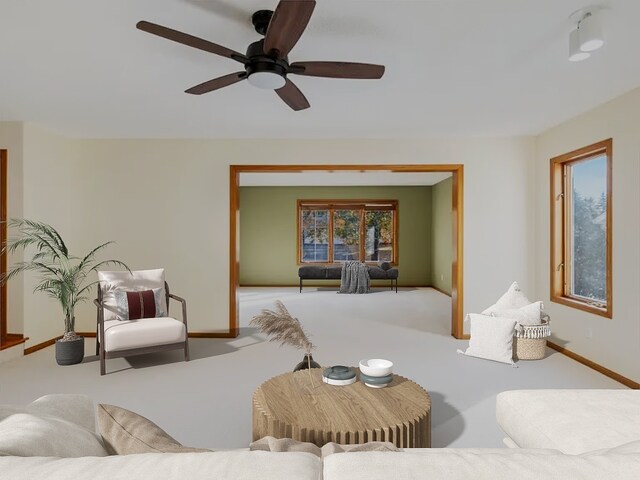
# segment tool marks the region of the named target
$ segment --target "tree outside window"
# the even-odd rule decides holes
[[[339,201],[326,203],[300,200],[298,204],[299,226],[299,257],[300,263],[327,263],[354,260],[369,262],[386,261],[392,263],[396,261],[397,253],[397,201]]]
[[[612,319],[612,221],[611,217],[612,179],[612,139],[604,141],[551,159],[551,300],[555,302],[607,317]]]

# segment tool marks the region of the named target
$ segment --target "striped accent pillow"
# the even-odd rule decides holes
[[[118,308],[118,320],[135,320],[149,318],[164,317],[165,313],[162,307],[162,289],[157,288],[141,291],[126,291],[122,290],[115,292],[116,301]]]

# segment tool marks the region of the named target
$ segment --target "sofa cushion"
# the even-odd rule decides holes
[[[111,351],[126,350],[126,349],[183,342],[186,337],[186,328],[184,323],[173,318],[167,317],[136,320],[113,320],[105,321],[105,351]]]
[[[326,268],[326,279],[341,279],[342,271],[342,266],[330,266]]]
[[[105,320],[124,318],[119,310],[115,293],[122,290],[131,291],[139,291],[160,288],[160,311],[157,316],[166,316],[167,308],[165,286],[165,278],[164,269],[154,269],[152,270],[141,270],[130,273],[127,271],[98,271],[98,278],[102,292],[105,308],[104,316]]]
[[[408,451],[399,453],[373,452],[352,453],[348,455],[331,455],[324,459],[324,480],[359,480],[382,479],[439,480],[511,480],[515,479],[530,480],[565,480],[569,479],[592,480],[612,479],[637,480],[640,469],[640,454],[611,454],[596,456],[573,456],[545,451],[531,450],[488,449],[484,452],[480,449],[431,449],[430,452],[420,452],[412,453]]]
[[[154,453],[131,455],[116,455],[99,458],[91,457],[69,459],[0,457],[0,477],[9,480],[199,480],[320,480],[322,476],[322,461],[316,456],[305,453],[284,453],[237,451],[220,451],[204,453]]]
[[[579,454],[595,450],[612,448],[640,439],[640,391],[636,390],[567,390],[521,390],[502,392],[496,398],[496,413],[499,426],[520,448],[553,448],[569,454]]]
[[[392,279],[398,278],[398,269],[394,268],[384,269],[378,266],[369,266],[369,274],[371,279],[379,280]]]
[[[124,455],[144,453],[164,453],[205,452],[209,450],[186,447],[182,445],[154,423],[142,416],[123,408],[110,405],[98,404],[97,417],[100,433],[107,451],[113,455]]]
[[[91,399],[83,395],[46,395],[25,406],[0,405],[0,455],[65,457],[104,456],[108,453],[95,433],[95,417]],[[0,478],[5,473],[0,468]]]
[[[326,267],[322,266],[312,265],[307,265],[299,267],[298,274],[300,278],[305,279],[326,279]]]
[[[397,268],[391,268],[387,270],[386,271],[386,278],[389,279],[397,279],[399,275],[399,272]]]

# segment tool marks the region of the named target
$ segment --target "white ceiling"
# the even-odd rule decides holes
[[[377,171],[359,172],[342,171],[338,172],[318,171],[305,171],[296,173],[252,173],[240,172],[240,186],[430,186],[440,182],[451,176],[450,172],[432,172],[410,173]]]
[[[276,7],[276,0],[0,0],[0,119],[37,122],[73,137],[149,137],[218,138],[411,137],[461,135],[491,136],[534,134],[640,86],[640,42],[640,0],[604,0],[607,44],[590,59],[580,63],[567,62],[569,15],[591,0],[318,0],[311,24],[290,55],[290,61],[335,60],[383,63],[388,69],[380,81],[323,79],[297,76],[294,80],[310,101],[312,109],[294,113],[272,92],[259,90],[244,82],[200,97],[183,94],[185,89],[212,78],[239,70],[239,63],[193,49],[136,30],[135,23],[143,19],[181,30],[242,52],[258,37],[248,20],[254,10]]]

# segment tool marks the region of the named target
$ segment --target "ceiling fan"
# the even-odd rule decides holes
[[[362,63],[314,61],[289,63],[288,55],[300,38],[306,28],[316,4],[315,0],[281,0],[275,11],[261,10],[253,13],[252,22],[256,31],[265,37],[261,40],[251,43],[244,54],[197,37],[146,21],[138,21],[137,28],[143,31],[195,48],[222,56],[236,61],[244,65],[244,70],[210,80],[186,90],[188,94],[201,95],[231,85],[246,79],[250,84],[263,89],[273,89],[286,104],[295,111],[309,108],[310,104],[302,93],[287,76],[291,74],[332,78],[361,79],[380,79],[385,71],[385,66]]]

